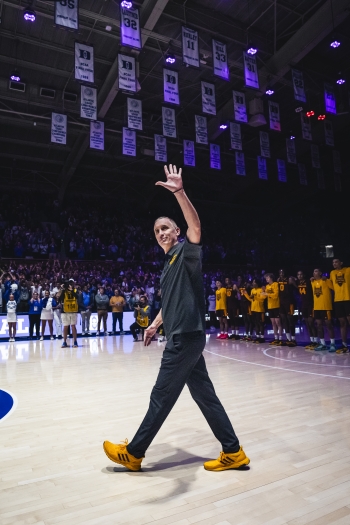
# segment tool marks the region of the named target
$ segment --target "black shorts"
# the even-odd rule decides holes
[[[332,316],[332,311],[322,310],[314,310],[314,316],[313,314],[314,319],[321,320],[331,320]]]
[[[310,306],[305,306],[301,308],[302,316],[305,319],[311,317],[313,317],[313,308]]]
[[[287,315],[293,315],[294,313],[294,305],[289,303],[282,303],[280,304],[279,313],[286,316]]]
[[[239,306],[231,308],[233,307],[228,308],[228,313],[227,311],[228,317],[228,318],[232,320],[233,319],[239,315],[239,311],[238,307]]]
[[[334,302],[334,314],[337,319],[342,318],[349,317],[350,315],[350,301],[336,301],[338,302]]]
[[[241,312],[242,316],[251,315],[251,306],[249,301],[249,303],[245,301],[241,301],[240,308],[240,314]]]
[[[280,316],[280,312],[279,308],[274,308],[272,309],[268,309],[268,312],[270,319],[273,318],[279,318]]]
[[[221,317],[226,318],[227,316],[226,312],[223,310],[216,310],[216,316],[220,318]]]
[[[265,320],[265,314],[264,312],[260,312],[252,311],[252,316],[255,323],[261,322],[262,324]]]

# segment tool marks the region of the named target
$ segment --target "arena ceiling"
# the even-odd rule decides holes
[[[209,152],[206,146],[196,146],[197,167],[187,169],[186,182],[190,191],[194,188],[203,201],[219,200],[231,202],[236,190],[246,199],[256,188],[260,192],[270,191],[278,186],[275,166],[271,160],[270,181],[257,180],[256,156],[260,154],[258,129],[267,130],[267,126],[257,129],[245,124],[242,128],[248,177],[237,177],[234,173],[234,156],[230,146],[228,130],[221,132],[219,128],[221,121],[233,120],[232,90],[246,91],[247,101],[261,96],[267,118],[267,100],[265,89],[268,84],[275,89],[274,100],[280,103],[282,132],[274,135],[271,144],[273,158],[286,158],[285,140],[292,132],[296,137],[298,160],[308,166],[310,145],[300,138],[300,117],[295,111],[290,67],[295,66],[304,73],[309,108],[323,113],[323,81],[334,83],[339,70],[349,83],[350,32],[349,27],[350,0],[333,0],[333,17],[330,0],[153,0],[134,2],[140,9],[143,45],[141,52],[121,47],[119,2],[112,0],[80,0],[79,32],[65,30],[54,26],[54,1],[35,0],[32,4],[37,16],[35,23],[24,22],[23,9],[28,6],[27,0],[0,0],[1,17],[0,34],[0,166],[2,187],[29,190],[37,188],[58,195],[62,200],[66,194],[82,193],[99,196],[142,199],[149,203],[158,195],[153,183],[160,175],[163,167],[144,152],[153,149],[153,134],[162,133],[161,108],[163,101],[163,81],[162,70],[166,53],[171,50],[177,58],[175,66],[179,73],[181,104],[176,110],[178,139],[168,139],[168,161],[182,165],[182,139],[194,139],[194,114],[201,114],[200,80],[206,80],[215,84],[218,114],[208,120],[209,140],[220,145],[222,154],[222,171],[209,169]],[[106,133],[104,153],[89,149],[89,122],[80,118],[79,84],[74,78],[74,44],[76,40],[94,45],[95,56],[95,84],[98,90],[98,117],[104,120]],[[136,96],[143,101],[143,131],[137,134],[137,158],[131,159],[122,155],[122,127],[126,125],[126,94],[116,89],[117,57],[120,52],[132,53],[138,61],[140,89]],[[349,134],[349,87],[336,85],[339,115],[332,117],[336,147],[342,154],[343,175],[349,172],[348,148]],[[198,29],[200,38],[201,66],[199,70],[182,66],[181,51],[181,25]],[[250,40],[256,45],[260,82],[260,93],[244,88],[242,51]],[[227,42],[230,72],[230,82],[212,76],[211,38],[220,38]],[[51,112],[65,112],[68,117],[68,137],[66,146],[50,144]],[[315,119],[313,123],[314,142],[321,146],[328,186],[332,187],[332,170],[329,163],[330,155],[323,146],[323,124]],[[25,93],[9,90],[9,76],[16,66],[27,89]],[[301,193],[296,170],[291,177],[290,191]],[[330,39],[335,33],[342,45],[336,50],[329,47]],[[41,96],[41,87],[55,90],[54,99]],[[64,100],[64,93],[78,95],[75,102]],[[317,183],[311,174],[308,191]]]

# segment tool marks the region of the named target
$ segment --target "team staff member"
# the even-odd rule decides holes
[[[134,471],[140,470],[142,460],[146,451],[167,417],[186,384],[217,439],[221,442],[223,450],[217,460],[204,462],[205,470],[218,471],[237,468],[250,462],[240,445],[227,415],[216,394],[208,374],[202,353],[206,342],[205,325],[205,299],[203,293],[201,235],[201,225],[196,211],[184,192],[180,169],[179,173],[170,165],[169,170],[165,167],[167,182],[157,183],[174,193],[184,215],[188,228],[184,242],[177,241],[180,231],[172,219],[161,217],[156,220],[154,227],[155,237],[167,256],[161,279],[162,301],[162,309],[145,333],[144,344],[149,345],[159,325],[163,322],[167,340],[156,385],[152,391],[149,409],[139,429],[130,444],[115,445],[109,442],[104,442],[105,453],[112,461],[121,464]]]
[[[119,289],[115,289],[114,294],[110,299],[110,304],[112,311],[112,334],[114,335],[116,332],[116,325],[118,320],[120,335],[122,335],[126,332],[123,331],[123,310],[126,303],[125,298],[121,294]]]
[[[218,317],[220,326],[220,333],[217,337],[217,339],[228,339],[228,335],[227,304],[227,293],[226,288],[223,287],[221,282],[218,279],[216,282],[217,291],[216,289],[216,316]]]
[[[320,338],[320,344],[314,349],[323,351],[328,349],[325,342],[324,335],[324,324],[326,324],[331,342],[329,349],[330,352],[336,352],[334,333],[334,329],[332,323],[332,296],[333,284],[331,280],[322,276],[322,271],[319,269],[315,269],[311,281],[313,293],[313,314],[316,324],[319,340]]]
[[[299,271],[297,274],[297,280],[292,279],[293,284],[298,290],[299,303],[301,307],[302,316],[305,322],[309,335],[311,343],[304,348],[311,350],[315,349],[318,345],[317,340],[317,334],[314,321],[313,312],[313,293],[311,284],[309,280],[307,280],[303,272]]]
[[[261,285],[261,281],[257,278],[252,281],[252,288],[250,294],[245,293],[245,297],[251,302],[252,319],[256,334],[256,339],[251,342],[258,344],[261,343],[265,343],[264,334],[265,310],[264,304],[265,298],[262,294],[263,291]]]
[[[231,325],[231,334],[228,339],[240,340],[239,331],[239,312],[238,289],[236,285],[237,284],[233,284],[230,278],[225,278],[226,292],[227,307],[227,311],[230,327]]]
[[[296,346],[295,339],[294,305],[293,294],[292,289],[292,285],[291,280],[287,278],[284,270],[280,268],[279,272],[279,276],[277,280],[279,288],[280,310],[280,318],[282,326],[285,331],[287,340],[295,342],[289,346]]]
[[[334,289],[334,315],[339,319],[342,341],[342,347],[336,353],[344,354],[349,352],[347,341],[347,320],[350,325],[350,267],[343,268],[343,262],[339,259],[333,259],[333,264],[334,270],[331,271],[330,276]]]
[[[78,347],[77,338],[77,329],[76,329],[78,310],[78,295],[76,290],[74,287],[74,281],[70,280],[64,284],[64,288],[59,294],[59,299],[62,305],[62,314],[61,314],[63,329],[63,339],[62,348],[68,348],[67,342],[68,332],[69,327],[71,327],[74,342],[72,347],[76,348]]]
[[[240,297],[239,306],[241,314],[243,319],[244,325],[244,334],[242,340],[247,342],[252,341],[253,325],[252,317],[251,312],[251,302],[245,295],[246,293],[249,297],[251,290],[251,286],[249,282],[243,283],[243,279],[240,277],[238,277],[237,286],[239,291]]]
[[[279,293],[279,287],[272,273],[266,273],[264,276],[267,284],[261,295],[267,297],[269,318],[271,319],[271,321],[274,333],[274,340],[269,344],[279,346],[285,346],[282,335],[283,329],[281,324],[279,310],[280,306]]]

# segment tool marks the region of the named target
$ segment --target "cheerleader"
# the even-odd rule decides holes
[[[10,337],[9,342],[15,342],[16,330],[17,316],[16,312],[17,308],[17,303],[14,299],[14,295],[12,292],[9,297],[9,301],[7,303],[7,319],[9,330],[9,335]]]
[[[46,324],[48,322],[50,334],[50,339],[54,341],[53,330],[53,322],[54,316],[52,308],[56,306],[57,304],[54,298],[50,297],[50,292],[47,290],[44,291],[45,295],[43,299],[41,299],[41,304],[42,308],[41,312],[41,316],[40,318],[42,323],[42,327],[40,340],[42,341],[44,339]]]

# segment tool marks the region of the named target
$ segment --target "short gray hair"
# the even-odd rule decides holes
[[[154,224],[158,221],[164,219],[168,219],[174,227],[174,228],[178,228],[178,227],[175,221],[172,219],[166,216],[160,216],[162,217],[158,217],[155,221]]]

